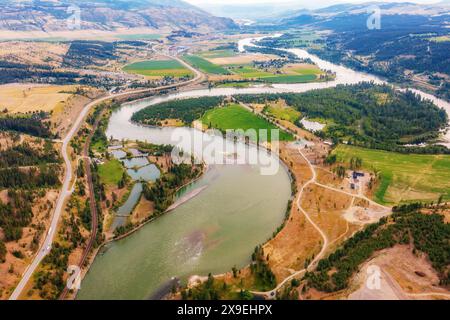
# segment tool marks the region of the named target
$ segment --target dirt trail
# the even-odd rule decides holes
[[[362,199],[369,202],[371,204],[390,210],[391,208],[381,205],[368,198],[362,194],[353,194],[336,188],[321,184],[317,180],[318,175],[315,167],[304,154],[299,146],[298,151],[302,158],[305,160],[313,175],[311,179],[302,186],[297,197],[296,204],[300,212],[302,212],[307,220],[319,233],[323,241],[321,250],[315,257],[308,267],[298,271],[285,278],[275,289],[265,292],[260,292],[252,291],[255,295],[263,296],[269,299],[272,299],[276,297],[276,292],[278,291],[291,280],[300,276],[317,265],[317,264],[323,257],[330,245],[336,242],[347,234],[349,229],[349,225],[347,221],[347,231],[337,239],[330,243],[328,238],[324,231],[315,223],[306,210],[302,208],[301,203],[305,189],[311,185],[316,185],[332,191],[338,192],[352,197],[352,206],[356,198]],[[281,130],[288,131],[286,127],[276,122],[272,122],[268,117],[261,113],[257,114],[271,122],[281,129]],[[253,112],[253,109],[247,105],[239,101],[240,105],[248,110]],[[295,139],[301,139],[301,137],[294,133]]]

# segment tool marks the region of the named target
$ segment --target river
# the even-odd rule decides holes
[[[222,273],[231,270],[232,266],[242,267],[249,263],[251,254],[255,246],[266,241],[282,222],[290,195],[290,179],[283,166],[273,175],[262,175],[260,165],[215,165],[210,162],[209,168],[204,176],[183,192],[187,193],[205,187],[197,196],[177,207],[173,211],[145,226],[127,238],[110,244],[98,255],[82,283],[77,299],[145,299],[151,296],[174,276],[184,280],[193,275],[202,275]],[[150,98],[125,104],[111,115],[106,135],[118,139],[142,140],[159,144],[173,144],[175,130],[184,130],[185,135],[202,138],[203,134],[195,129],[153,128],[136,125],[130,122],[132,114],[147,106],[165,101],[182,98],[239,94],[297,92],[333,87],[339,84],[351,84],[367,81],[383,83],[379,78],[327,62],[300,49],[289,49],[300,57],[312,59],[319,67],[336,73],[336,79],[328,82],[296,84],[276,84],[271,88],[264,87],[239,89],[235,88],[216,88],[178,93],[163,97]],[[450,103],[415,90],[424,97],[431,99],[450,114]],[[279,160],[251,146],[246,148],[247,152],[254,153],[273,162]],[[245,45],[252,45],[253,39],[245,39],[239,42],[239,49],[244,50]],[[216,137],[212,143],[228,143]],[[446,144],[450,146],[450,133],[446,134]],[[196,148],[193,153],[198,153],[203,150]]]

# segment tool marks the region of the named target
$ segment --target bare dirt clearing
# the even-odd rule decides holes
[[[373,258],[362,266],[361,271],[353,278],[353,288],[358,287],[356,291],[349,295],[349,299],[361,300],[378,299],[398,300],[399,299],[426,299],[443,298],[443,296],[429,294],[429,296],[422,294],[429,293],[436,293],[447,294],[449,292],[439,286],[439,278],[429,262],[426,256],[422,254],[418,255],[413,253],[412,249],[407,245],[397,245],[398,246],[378,252]],[[381,285],[378,290],[366,285],[367,278],[370,274],[367,269],[371,266],[381,269]],[[415,297],[415,293],[422,296]]]
[[[319,252],[321,247],[320,239],[320,235],[299,210],[297,206],[293,205],[288,219],[282,231],[273,239],[264,246],[264,253],[270,257],[268,262],[271,269],[279,282],[296,271],[303,269],[306,261]],[[301,156],[296,148],[290,148],[283,144],[281,146],[280,155],[284,162],[290,164],[290,170],[295,174],[298,189],[312,177],[312,174],[307,163]]]

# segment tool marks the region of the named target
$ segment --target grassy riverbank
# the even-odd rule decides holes
[[[268,130],[267,139],[268,141],[272,141],[272,135],[271,130],[278,130],[276,126],[271,124],[264,119],[252,113],[241,106],[236,104],[231,104],[224,107],[214,109],[207,111],[201,119],[202,122],[209,127],[216,128],[225,131],[231,129],[236,130],[241,129],[245,131],[250,130],[256,130],[260,141],[264,140],[264,136],[260,136],[259,130]],[[279,141],[292,141],[293,137],[292,135],[283,131],[279,131]]]

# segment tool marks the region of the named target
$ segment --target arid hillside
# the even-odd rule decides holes
[[[47,32],[58,31],[65,31],[69,29],[67,19],[79,13],[79,17],[81,21],[81,29],[88,30],[111,31],[120,28],[150,28],[155,30],[164,29],[186,29],[190,30],[197,29],[207,29],[211,30],[235,28],[236,26],[231,19],[215,17],[201,10],[182,1],[154,0],[110,1],[101,0],[77,1],[58,0],[54,1],[13,1],[7,0],[0,2],[0,30],[15,31],[43,31]]]

